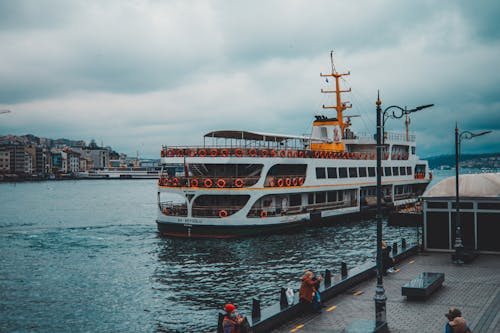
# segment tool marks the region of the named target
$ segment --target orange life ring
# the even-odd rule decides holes
[[[320,152],[319,151],[315,151],[314,153],[314,157],[317,158],[320,156]]]
[[[293,152],[292,153],[294,158],[297,158],[298,156],[298,151],[297,150],[293,150]]]
[[[298,184],[298,179],[297,178],[293,178],[292,180],[292,184],[293,186],[297,186]]]
[[[226,185],[226,181],[223,179],[218,179],[216,183],[216,186],[220,188],[224,188]]]
[[[376,157],[376,154],[374,153],[371,154],[371,158],[373,161]]]
[[[228,216],[228,212],[225,210],[220,210],[219,212],[219,216],[220,218],[224,218]]]
[[[196,149],[190,149],[188,150],[188,154],[191,158],[192,157],[196,156]]]
[[[173,149],[168,149],[167,152],[167,156],[169,157],[173,157],[174,155],[175,154]]]
[[[168,215],[169,213],[169,211],[167,207],[165,207],[162,212],[163,212],[164,215]]]
[[[262,210],[260,214],[261,218],[263,218],[267,217],[267,211],[263,210]]]
[[[277,155],[276,150],[275,149],[271,149],[270,152],[270,156],[272,157],[276,157]]]
[[[161,157],[165,157],[165,151],[163,150],[161,150]]]
[[[171,186],[178,186],[179,184],[179,179],[176,177],[175,176],[172,180],[171,184],[173,185]]]
[[[261,152],[260,151],[262,157],[267,157],[269,153],[267,149],[262,149]]]
[[[298,157],[300,158],[304,158],[305,153],[303,152],[305,151],[301,150],[298,152]]]
[[[226,148],[222,148],[224,149],[221,149],[220,153],[221,157],[225,157],[229,156],[229,150]]]
[[[304,178],[303,177],[299,177],[298,180],[298,185],[301,186],[302,186],[304,182]]]
[[[203,183],[205,188],[211,188],[213,186],[213,182],[210,178],[206,178]]]
[[[236,148],[234,152],[234,155],[237,157],[242,157],[243,155],[243,150],[240,148]]]
[[[212,157],[216,157],[218,154],[218,150],[215,148],[211,148],[210,151],[210,156]]]
[[[179,157],[183,157],[184,155],[184,149],[180,148],[181,149],[177,149],[177,151],[176,155]]]
[[[277,181],[278,188],[279,187],[283,187],[284,183],[284,180],[281,178],[280,177]]]
[[[286,154],[285,150],[280,150],[279,152],[279,156],[283,158],[287,155]]]
[[[285,181],[286,186],[291,186],[291,179],[290,178],[286,178]]]
[[[329,152],[329,158],[332,159],[333,157],[333,152]]]
[[[307,158],[309,157],[309,151],[307,150],[305,151],[304,152],[304,157]]]
[[[255,147],[254,149],[253,147],[249,149],[248,150],[248,155],[252,157],[255,157],[257,155],[257,151]]]
[[[194,178],[195,179],[192,179],[190,183],[191,185],[191,187],[197,187],[199,186],[199,182],[198,179]]]
[[[202,148],[203,149],[199,149],[198,152],[198,156],[203,157],[205,157],[207,154],[206,149]]]
[[[237,178],[234,182],[235,187],[239,188],[243,187],[244,183],[243,179],[239,178]]]

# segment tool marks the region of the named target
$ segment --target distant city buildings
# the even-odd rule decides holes
[[[93,139],[88,146],[82,139],[77,141],[65,139],[54,139],[41,138],[31,135],[18,136],[12,135],[0,136],[0,180],[44,179],[55,178],[76,178],[82,173],[97,170],[105,170],[109,168],[140,167],[142,162],[137,159],[128,159],[126,155],[114,152],[111,147],[99,147]],[[147,161],[147,166],[159,166],[157,161]]]

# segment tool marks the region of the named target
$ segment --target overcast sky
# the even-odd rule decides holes
[[[417,153],[424,157],[454,152],[454,126],[457,121],[460,129],[473,131],[494,130],[491,134],[462,143],[462,153],[500,152],[500,1],[404,1],[400,0],[312,1],[189,1],[185,0],[115,1],[71,1],[0,1],[0,109],[10,109],[11,113],[0,115],[0,134],[32,134],[43,137],[94,140],[129,155],[158,158],[161,145],[197,145],[203,143],[203,134],[218,129],[243,129],[285,134],[308,134],[315,114],[336,115],[320,108],[322,104],[334,104],[334,99],[319,92],[328,85],[318,74],[330,71],[329,53],[332,49],[338,72],[351,71],[342,86],[353,90],[343,98],[354,105],[345,115],[362,115],[353,119],[353,131],[375,133],[375,100],[379,89],[384,107],[395,105],[412,107],[433,102],[434,107],[413,115],[410,128],[417,136]],[[388,120],[387,129],[404,130],[404,120]]]

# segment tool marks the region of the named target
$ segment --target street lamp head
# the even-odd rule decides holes
[[[484,135],[493,132],[490,130],[486,131],[485,131],[478,133],[472,134],[472,137],[475,137]]]
[[[416,107],[415,110],[416,111],[420,111],[420,110],[434,106],[434,104],[427,104],[429,105],[424,105]]]
[[[469,131],[464,131],[460,133],[459,138],[459,143],[464,139],[470,140],[471,139],[475,137],[481,136],[489,133],[493,131],[489,130],[487,131],[485,131],[477,133],[473,133]]]
[[[427,104],[429,105],[424,105],[413,108],[415,109],[405,110],[405,114],[408,114],[422,110],[426,108],[428,108],[434,106],[434,104]]]

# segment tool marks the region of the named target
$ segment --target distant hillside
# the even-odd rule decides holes
[[[460,156],[460,166],[464,168],[500,168],[500,153],[490,153],[488,154],[464,154]],[[423,159],[427,160],[431,169],[446,168],[450,167],[451,168],[455,168],[455,155],[441,155],[437,156],[429,157]]]

